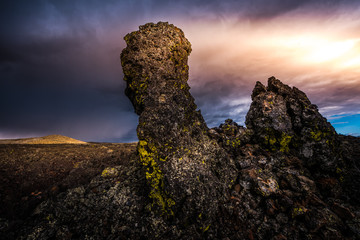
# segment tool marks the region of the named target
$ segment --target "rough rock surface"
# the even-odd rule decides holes
[[[322,187],[320,191],[327,196],[336,197],[337,191],[333,190],[342,187],[337,183],[342,182],[348,182],[347,186],[351,185],[352,180],[346,179],[346,169],[351,169],[354,165],[343,153],[344,148],[340,147],[340,141],[338,136],[331,124],[319,113],[316,105],[312,104],[304,93],[295,87],[291,88],[284,84],[274,77],[268,78],[268,86],[266,87],[259,82],[257,82],[252,94],[252,103],[249,111],[246,117],[246,124],[249,130],[252,131],[252,142],[260,144],[263,148],[273,152],[281,152],[290,154],[299,158],[304,166],[308,168],[315,180],[320,181],[324,181],[328,178],[338,179],[332,187]],[[356,198],[360,195],[355,194],[349,198]]]
[[[217,238],[224,239],[345,239],[357,239],[359,235],[359,203],[349,201],[352,193],[347,193],[342,190],[347,185],[339,179],[321,171],[316,175],[324,177],[318,179],[311,173],[311,168],[307,167],[299,156],[292,154],[266,149],[260,144],[245,142],[241,142],[235,152],[237,166],[239,170],[238,178],[233,187],[231,197],[232,210],[228,218],[223,219],[225,228]],[[351,185],[353,191],[358,185],[359,177],[359,172],[352,174],[353,181]],[[239,127],[240,139],[244,137],[248,138],[250,133]],[[220,141],[225,138],[231,141],[231,135],[221,135]],[[224,124],[218,128],[218,132],[223,131],[222,127],[229,128]],[[349,173],[349,169],[344,167],[343,171]],[[323,189],[331,190],[331,195]]]
[[[236,163],[239,170],[238,180],[232,193],[233,211],[232,218],[225,226],[232,226],[220,237],[259,239],[350,239],[359,237],[359,193],[358,186],[360,180],[355,145],[344,141],[344,145],[340,145],[341,137],[337,135],[334,129],[318,111],[316,106],[311,103],[305,94],[295,87],[291,88],[272,76],[268,81],[268,88],[257,82],[252,94],[252,103],[246,118],[247,129],[239,126],[231,120],[227,120],[217,128],[210,130],[211,135],[236,159]],[[348,139],[352,137],[342,137]],[[241,230],[235,233],[237,229]]]
[[[359,172],[359,161],[360,151],[358,138],[338,136],[331,125],[320,114],[304,93],[295,87],[291,88],[273,77],[269,79],[267,87],[257,81],[252,96],[253,102],[247,115],[245,128],[228,119],[217,128],[208,129],[189,92],[187,58],[191,50],[190,44],[181,30],[167,23],[141,25],[139,31],[128,34],[125,38],[127,46],[120,55],[127,85],[126,92],[139,116],[137,155],[130,159],[128,165],[107,168],[89,184],[82,185],[41,203],[17,233],[18,239],[244,239],[360,239]],[[5,226],[8,220],[0,219],[1,226]]]
[[[215,141],[210,139],[208,135],[208,129],[202,116],[189,92],[187,59],[191,51],[191,45],[179,28],[167,23],[141,25],[139,31],[133,32],[125,36],[127,44],[121,55],[121,59],[127,85],[126,92],[140,117],[137,132],[139,140],[138,149],[139,157],[144,169],[150,190],[149,197],[154,200],[150,210],[157,211],[162,215],[177,216],[176,221],[180,221],[179,226],[193,224],[201,232],[208,230],[215,217],[220,203],[226,200],[228,187],[236,178],[235,166],[232,159]]]
[[[336,138],[336,133],[334,129],[318,111],[317,106],[312,104],[304,93],[295,87],[291,88],[272,76],[268,81],[268,86],[267,88],[259,82],[257,82],[252,94],[252,103],[246,118],[246,126],[250,129],[254,129],[254,141],[259,143],[266,148],[275,151],[288,152],[293,150],[304,159],[306,159],[306,164],[310,166],[316,165],[324,170],[333,171],[338,163],[339,143]]]

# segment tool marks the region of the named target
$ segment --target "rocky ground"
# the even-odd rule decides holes
[[[120,150],[120,145],[99,146],[96,155],[82,155],[81,159],[88,158],[84,165],[80,164],[87,176],[86,181],[77,181],[77,164],[72,163],[69,176],[52,182],[45,180],[49,195],[37,202],[17,221],[11,220],[14,213],[2,216],[0,232],[6,238],[13,239],[228,239],[360,239],[360,180],[359,161],[360,151],[359,138],[338,135],[332,126],[319,112],[316,105],[311,103],[304,92],[295,87],[290,87],[274,77],[269,78],[266,85],[257,82],[251,95],[252,103],[246,118],[246,127],[240,126],[229,119],[215,129],[208,128],[189,91],[187,58],[191,51],[191,46],[181,29],[167,23],[150,23],[125,36],[127,46],[120,55],[127,88],[125,92],[131,101],[139,118],[137,133],[139,140],[135,152],[130,151],[128,155],[116,155],[105,168],[106,159],[95,161],[99,151]],[[26,194],[35,198],[43,195],[41,190],[34,188]],[[4,187],[12,183],[9,172]],[[59,191],[52,192],[53,186],[59,186]],[[37,175],[32,175],[28,180],[33,182]],[[95,164],[97,172],[90,171]],[[23,155],[19,150],[19,158]]]
[[[67,190],[84,184],[88,184],[93,177],[101,173],[107,167],[126,165],[135,153],[136,143],[122,143],[118,144],[106,143],[66,144],[49,144],[42,142],[39,144],[16,144],[23,141],[21,139],[13,141],[7,140],[7,144],[0,144],[0,208],[1,230],[8,232],[4,239],[10,239],[18,230],[19,225],[32,213],[37,205],[45,200],[52,198]],[[46,138],[48,143],[49,138]],[[5,219],[9,220],[4,222]]]

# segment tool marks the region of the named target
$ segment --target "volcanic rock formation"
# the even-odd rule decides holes
[[[62,193],[41,203],[24,223],[18,225],[17,239],[224,239],[360,239],[360,219],[359,192],[360,176],[358,155],[360,157],[359,139],[337,135],[333,127],[321,115],[305,94],[295,87],[291,88],[273,77],[269,78],[267,87],[257,82],[252,94],[252,103],[246,118],[246,129],[229,119],[217,128],[208,129],[189,92],[187,59],[192,47],[180,29],[170,24],[161,22],[157,24],[150,23],[125,36],[127,44],[121,55],[126,91],[139,117],[137,154],[125,165],[105,169],[89,183]],[[0,218],[0,230],[10,228],[10,222]]]
[[[246,129],[238,125],[231,120],[227,120],[219,128],[215,128],[210,131],[211,135],[234,157],[239,171],[238,180],[231,197],[234,207],[233,218],[227,225],[237,223],[222,236],[238,239],[254,238],[261,239],[352,239],[359,234],[358,214],[359,206],[358,197],[359,171],[355,162],[350,160],[355,153],[344,154],[345,148],[341,146],[339,138],[334,129],[318,111],[317,106],[312,104],[304,93],[295,87],[291,88],[272,76],[268,81],[267,88],[258,81],[252,93],[252,103],[246,118]],[[234,234],[233,229],[242,229]],[[248,226],[244,228],[239,226]]]
[[[294,154],[301,156],[309,166],[315,166],[333,173],[337,167],[340,167],[339,144],[336,138],[336,133],[334,129],[318,111],[317,106],[312,104],[304,93],[295,87],[291,88],[284,84],[274,77],[268,79],[268,86],[267,88],[258,81],[251,96],[253,101],[246,117],[246,126],[250,129],[254,129],[254,141],[260,144],[267,149],[273,151],[288,152],[292,150]]]
[[[236,180],[236,174],[234,162],[217,143],[208,136],[208,129],[189,91],[188,81],[188,67],[187,62],[191,49],[191,45],[179,28],[167,23],[141,25],[139,31],[133,32],[125,36],[127,44],[121,55],[121,59],[124,72],[124,79],[127,83],[126,93],[134,106],[136,113],[140,115],[137,131],[139,142],[138,147],[139,159],[143,166],[150,189],[149,197],[153,199],[152,210],[160,210],[163,215],[176,215],[178,219],[182,219],[183,224],[198,223],[200,229],[206,230],[214,219],[220,202],[225,202],[227,196],[226,191],[231,183]]]

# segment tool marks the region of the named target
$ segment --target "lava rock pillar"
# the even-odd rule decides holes
[[[144,170],[149,187],[149,196],[152,201],[151,210],[169,217],[175,215],[186,224],[198,224],[200,230],[207,232],[220,203],[226,200],[226,193],[235,177],[236,173],[233,161],[217,143],[208,136],[208,128],[189,91],[190,88],[187,83],[189,67],[187,63],[191,48],[190,42],[186,39],[182,30],[171,24],[160,22],[156,24],[149,23],[139,27],[139,30],[125,35],[127,46],[121,53],[121,61],[127,86],[125,92],[133,104],[135,111],[139,116],[139,123],[137,130],[139,141],[137,150],[139,158]]]

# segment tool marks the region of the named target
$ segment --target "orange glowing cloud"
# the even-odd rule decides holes
[[[262,20],[249,20],[233,16],[214,21],[200,20],[183,21],[181,25],[193,46],[193,51],[190,56],[190,85],[197,90],[208,87],[208,83],[222,82],[216,85],[231,85],[228,98],[224,97],[218,99],[229,106],[234,102],[241,102],[244,116],[249,105],[251,90],[257,80],[265,82],[267,78],[273,75],[290,85],[298,87],[307,93],[313,103],[317,104],[324,115],[329,117],[333,115],[360,112],[360,27],[360,22],[358,10],[342,12],[331,15],[318,16],[304,13],[299,10],[270,19]],[[213,85],[209,90],[217,91]],[[233,100],[229,102],[229,97]]]

